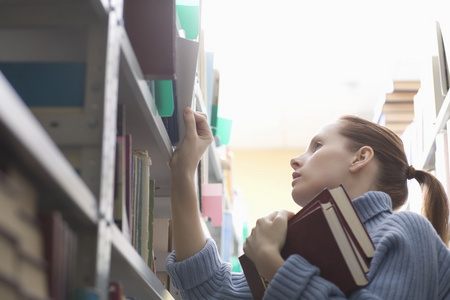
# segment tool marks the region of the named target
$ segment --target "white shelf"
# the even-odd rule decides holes
[[[110,280],[120,282],[124,287],[125,295],[136,297],[140,299],[174,299],[170,293],[164,287],[156,276],[142,259],[141,257],[132,246],[125,238],[114,223],[112,226],[112,249],[111,258]]]
[[[132,141],[133,149],[147,149],[152,160],[151,173],[151,178],[155,179],[157,190],[157,196],[168,196],[170,193],[170,170],[168,164],[172,156],[172,145],[168,134],[161,118],[158,114],[155,102],[151,94],[141,71],[135,55],[125,31],[122,27],[120,31],[121,48],[119,86],[119,103],[124,103],[126,112],[126,131],[132,135]]]
[[[442,129],[446,128],[446,124],[450,117],[450,93],[445,98],[443,102],[435,123],[432,130],[433,130],[432,134],[428,135],[428,140],[424,141],[424,151],[417,167],[423,169],[429,169],[434,167],[432,166],[435,150],[435,137]]]
[[[0,103],[0,126],[4,128],[0,134],[0,139],[5,140],[19,160],[31,175],[36,177],[36,180],[60,198],[59,205],[64,205],[64,210],[77,215],[80,219],[82,223],[92,224],[96,224],[98,219],[97,201],[89,189],[67,161],[47,133],[29,110],[3,75],[0,72],[0,89],[2,96]]]

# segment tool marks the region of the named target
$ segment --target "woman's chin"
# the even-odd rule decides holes
[[[307,203],[312,199],[298,199],[298,200],[294,198],[294,202],[300,206],[303,207],[307,205]]]

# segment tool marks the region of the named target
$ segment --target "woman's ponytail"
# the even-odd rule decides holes
[[[449,205],[447,196],[442,185],[438,179],[430,173],[422,170],[415,170],[413,178],[417,180],[421,186],[423,198],[422,214],[429,220],[445,244],[448,245],[449,239],[448,231],[449,211]]]

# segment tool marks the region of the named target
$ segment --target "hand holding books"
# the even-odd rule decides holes
[[[253,229],[250,236],[246,240],[244,247],[244,251],[249,258],[256,264],[260,274],[267,280],[271,280],[279,268],[285,262],[280,253],[280,252],[285,243],[287,229],[288,219],[292,217],[294,213],[282,210],[274,212],[258,220],[258,226]]]

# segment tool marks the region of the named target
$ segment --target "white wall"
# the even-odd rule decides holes
[[[241,191],[241,198],[248,202],[248,222],[249,230],[254,227],[258,218],[268,214],[273,211],[284,209],[296,212],[301,208],[291,199],[292,168],[289,163],[291,158],[299,154],[304,151],[282,150],[265,150],[261,151],[245,150],[233,150],[234,155],[233,166],[233,186]]]

